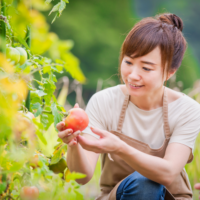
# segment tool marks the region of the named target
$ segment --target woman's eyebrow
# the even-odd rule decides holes
[[[141,63],[148,64],[154,66],[158,65],[157,64],[147,61],[141,61]]]

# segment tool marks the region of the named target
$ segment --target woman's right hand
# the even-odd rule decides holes
[[[64,143],[65,143],[69,146],[71,146],[69,147],[73,146],[77,145],[77,137],[81,132],[82,131],[77,131],[73,133],[73,130],[71,129],[66,129],[65,124],[65,122],[63,121],[61,122],[60,122],[56,125],[56,129],[57,128],[59,132],[58,133],[58,137],[62,139]],[[79,105],[76,103],[74,107],[75,108],[79,108]]]

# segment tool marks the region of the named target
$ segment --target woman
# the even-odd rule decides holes
[[[64,123],[60,121],[57,125],[59,132],[58,136],[68,145],[67,163],[70,170],[87,174],[86,178],[76,181],[81,184],[85,184],[92,178],[99,155],[101,154],[102,168],[100,181],[101,193],[97,199],[100,200],[128,200],[132,199],[141,200],[147,199],[158,200],[163,199],[192,200],[192,192],[184,166],[193,160],[192,151],[194,147],[195,140],[200,130],[200,105],[188,96],[182,93],[174,91],[164,86],[164,84],[177,70],[180,66],[186,47],[186,41],[182,34],[183,24],[181,19],[177,16],[173,14],[163,14],[154,18],[146,18],[137,23],[128,34],[122,46],[120,58],[120,67],[119,71],[124,84],[105,89],[93,95],[88,104],[86,110],[90,121],[89,125],[80,136],[80,131],[73,133],[71,129],[64,130]],[[79,107],[76,103],[75,107]]]

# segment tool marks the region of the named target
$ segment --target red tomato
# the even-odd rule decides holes
[[[65,124],[67,129],[72,129],[74,133],[75,132],[79,130],[81,131],[85,129],[88,125],[89,124],[89,120],[88,116],[84,110],[80,108],[71,108],[73,109],[69,110],[69,114],[65,119]]]
[[[27,186],[25,186],[21,189],[20,196],[22,199],[23,200],[35,200],[37,199],[39,195],[39,191],[37,187],[33,186],[29,187]]]

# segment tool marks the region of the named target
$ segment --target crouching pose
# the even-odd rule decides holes
[[[164,199],[169,200],[192,200],[192,192],[186,171],[185,172],[184,166],[192,161],[195,140],[200,130],[200,105],[188,96],[180,92],[178,92],[166,87],[166,81],[175,74],[181,64],[187,44],[182,32],[183,26],[182,20],[177,16],[173,14],[164,13],[154,18],[145,18],[136,24],[128,34],[123,43],[121,49],[119,70],[121,78],[122,84],[111,87],[98,92],[91,97],[86,108],[86,112],[89,117],[89,126],[83,131],[81,136],[79,131],[73,133],[70,129],[63,130],[64,124],[63,122],[58,123],[59,136],[68,146],[67,162],[70,170],[83,173],[88,177],[76,181],[84,185],[92,178],[99,155],[101,154],[101,163],[102,167],[101,171],[100,184],[101,191],[96,200],[160,200]]]

